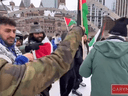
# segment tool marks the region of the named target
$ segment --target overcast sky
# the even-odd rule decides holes
[[[69,10],[77,10],[77,1],[79,0],[66,0],[66,6],[68,9]],[[15,5],[18,6],[20,5],[21,0],[4,0],[6,1],[3,1],[4,4],[9,5],[9,2],[11,1],[15,2]],[[112,7],[112,3],[116,0],[106,0],[105,3],[106,1],[106,6],[111,9]],[[38,7],[41,1],[42,0],[31,0],[31,3],[35,4],[33,5],[37,7]]]

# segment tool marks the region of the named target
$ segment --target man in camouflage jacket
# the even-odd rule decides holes
[[[5,60],[1,58],[0,61],[0,96],[33,96],[38,93],[39,93],[49,86],[50,84],[58,79],[65,73],[70,69],[70,65],[78,48],[82,36],[84,32],[81,27],[73,27],[64,40],[60,45],[56,51],[50,55],[41,58],[25,64],[26,65],[20,65],[10,64]]]

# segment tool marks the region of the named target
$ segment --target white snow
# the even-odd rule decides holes
[[[81,82],[86,84],[86,87],[82,87],[81,84],[78,90],[81,94],[82,92],[82,96],[90,96],[91,88],[91,83],[90,79],[91,77],[87,78],[83,78],[83,82]],[[60,90],[59,85],[59,81],[56,81],[53,85],[52,83],[52,87],[50,91],[50,96],[60,96]],[[69,95],[70,96],[78,96],[74,94],[72,94],[72,91]]]
[[[58,8],[58,9],[62,9],[63,11],[63,9],[67,11],[68,11],[67,7],[62,3],[61,3]]]

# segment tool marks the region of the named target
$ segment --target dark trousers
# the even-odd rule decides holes
[[[68,96],[72,89],[73,89],[76,77],[75,74],[74,69],[72,69],[70,70],[60,78],[60,92],[61,96]]]
[[[50,90],[52,85],[51,85],[48,87],[42,92],[41,93],[42,96],[50,96],[49,93]]]
[[[81,74],[80,76],[79,71],[80,65],[77,65],[74,67],[75,71],[76,77],[74,85],[74,88],[73,89],[77,90],[78,89],[80,84],[83,80]]]

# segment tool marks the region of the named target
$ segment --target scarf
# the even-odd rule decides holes
[[[9,62],[10,63],[16,64],[17,65],[21,65],[27,63],[29,61],[27,57],[23,56],[21,52],[16,46],[16,39],[13,45],[12,46],[8,46],[0,37],[0,58],[2,58]]]
[[[0,37],[0,43],[7,48],[7,50],[11,52],[16,58],[17,56],[17,55],[15,51],[15,47],[14,47],[16,44],[16,39],[13,45],[11,46],[9,46],[6,44],[5,43]]]

